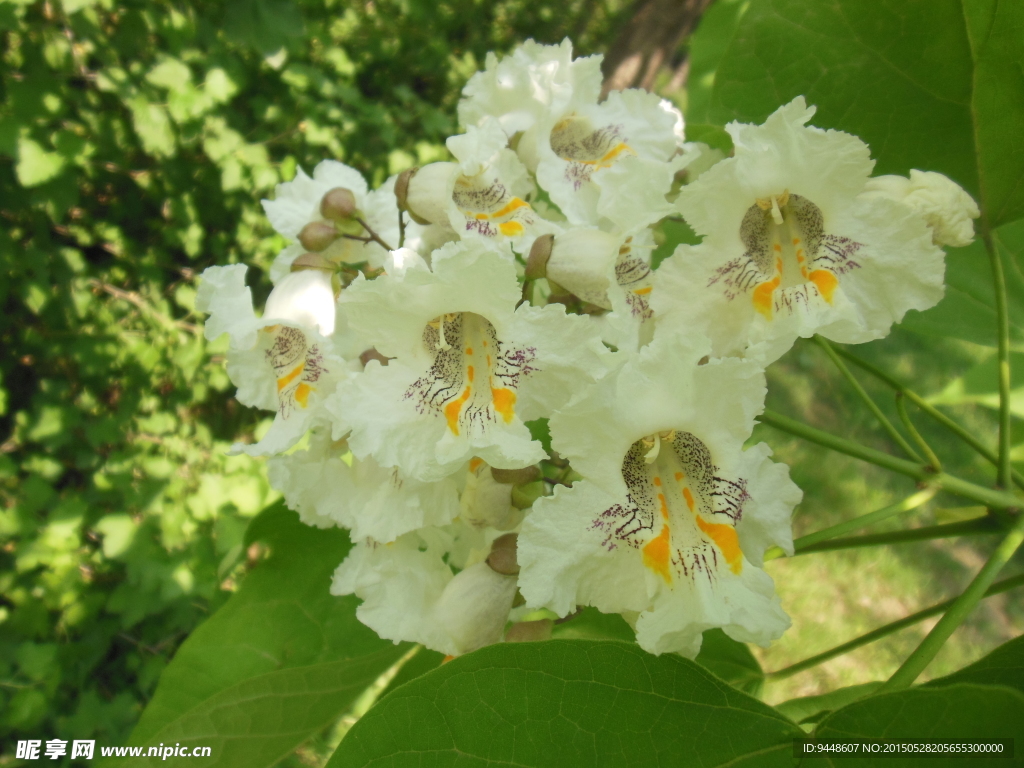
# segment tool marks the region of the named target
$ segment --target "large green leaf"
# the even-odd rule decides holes
[[[701,649],[695,661],[722,679],[739,689],[754,696],[759,697],[763,689],[764,675],[762,668],[747,644],[732,639],[719,627],[704,631]]]
[[[983,202],[991,228],[1024,216],[1024,148],[1018,140],[1019,126],[1024,123],[1024,4],[987,0],[754,0],[741,20],[714,77],[709,121],[721,123],[733,119],[760,122],[780,105],[803,93],[818,109],[814,124],[853,132],[869,143],[877,160],[876,173],[906,173],[912,168],[941,171],[960,183]]]
[[[1014,739],[1019,746],[1024,738],[1024,694],[1007,687],[968,684],[961,683],[938,688],[918,688],[864,698],[829,715],[814,732],[814,739]],[[861,765],[874,766],[883,762],[877,757],[844,757],[839,765],[851,768]],[[901,756],[898,761],[899,766],[932,766],[944,764],[932,758],[915,758]],[[833,764],[826,758],[803,759],[799,765],[808,767]],[[970,760],[958,759],[950,765],[973,765]],[[1019,756],[1014,760],[999,763],[1018,765],[1022,762]]]
[[[634,645],[613,641],[553,640],[542,643],[498,644],[454,660],[383,697],[347,734],[327,767],[356,766],[511,766],[650,766],[690,764],[704,766],[791,766],[792,739],[804,733],[772,708],[732,688],[692,661],[672,655],[651,656]]]
[[[935,679],[925,684],[932,687],[963,683],[988,684],[1012,687],[1024,694],[1024,636],[1020,636],[1000,646],[978,661],[945,677]]]
[[[382,641],[355,618],[356,597],[338,598],[329,595],[330,576],[351,546],[345,531],[319,530],[301,524],[296,515],[279,504],[261,513],[250,526],[245,544],[257,541],[267,544],[271,555],[247,576],[241,588],[220,610],[192,633],[164,672],[154,696],[132,734],[131,744],[189,743],[214,747],[208,765],[254,767],[272,764],[339,716],[368,685],[400,658],[410,647]]]

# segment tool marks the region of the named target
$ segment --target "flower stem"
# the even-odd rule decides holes
[[[1001,258],[989,233],[985,233],[983,239],[990,258],[992,268],[997,320],[998,344],[999,429],[998,472],[998,482],[1001,487],[1009,488],[1011,480],[1010,450],[1011,446],[1010,423],[1010,371],[1009,348],[1009,327],[1005,277]]]
[[[904,427],[921,449],[925,455],[931,468],[936,472],[942,472],[941,463],[934,451],[922,437],[913,424],[907,412],[903,392],[896,392],[896,405],[899,416]]]
[[[998,466],[999,459],[996,453],[988,448],[956,422],[928,403],[919,395],[871,364],[859,358],[841,347],[836,347],[837,353],[885,383],[898,392],[902,392],[904,396],[924,412],[955,434],[964,442],[995,466]],[[1024,489],[1024,476],[1015,470],[1011,470],[1011,477],[1017,486]]]
[[[362,226],[369,236],[369,240],[377,243],[386,250],[389,251],[395,250],[393,248],[380,238],[378,234],[360,217],[354,217],[354,220]],[[361,239],[356,237],[355,237],[352,239]]]
[[[931,499],[936,494],[938,489],[933,486],[929,486],[897,502],[872,512],[809,534],[798,538],[794,542],[794,548],[802,551],[813,545],[848,534],[856,530],[876,524],[892,517],[914,510]]]
[[[913,449],[885,415],[871,397],[853,375],[849,369],[825,338],[815,335],[814,340],[824,351],[836,367],[845,378],[891,438],[911,460],[921,463],[922,459]]]
[[[405,235],[405,230],[404,211],[399,208],[399,248],[404,247]]]
[[[1024,500],[1008,492],[990,489],[945,473],[935,473],[928,467],[904,460],[817,429],[766,409],[758,418],[761,422],[809,441],[904,475],[935,485],[941,490],[968,498],[995,509],[1016,509],[1024,504]]]
[[[795,549],[795,553],[799,554],[882,545],[907,543],[969,535],[999,534],[1005,531],[994,518],[981,517],[971,520],[946,524],[844,538],[835,538],[804,545]]]
[[[824,652],[779,670],[767,673],[765,677],[770,680],[784,679],[875,641],[933,616],[943,613],[955,603],[956,599],[950,599],[883,626]],[[1024,585],[1024,573],[993,584],[983,593],[985,598]]]
[[[876,693],[888,692],[909,687],[925,669],[952,633],[967,617],[989,590],[996,576],[1024,541],[1024,516],[1020,516],[1014,525],[964,592],[952,602],[941,618],[920,644],[893,675]]]

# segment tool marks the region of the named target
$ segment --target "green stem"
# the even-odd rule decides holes
[[[795,550],[795,554],[807,554],[817,552],[882,545],[899,544],[969,535],[997,534],[1006,531],[993,519],[986,516],[967,521],[852,537],[831,539],[803,546]]]
[[[779,670],[765,674],[766,679],[777,680],[786,678],[880,639],[933,616],[943,613],[954,604],[956,599],[950,599],[883,626],[824,652]],[[985,591],[984,598],[1024,585],[1024,573],[993,584]]]
[[[1010,371],[1009,348],[1009,327],[1005,278],[1001,259],[990,236],[987,232],[983,238],[989,254],[993,274],[998,334],[998,351],[999,425],[998,480],[1001,487],[1008,488],[1011,482],[1010,452],[1011,448],[1010,421]]]
[[[896,405],[898,414],[904,427],[921,449],[925,455],[931,468],[936,472],[942,472],[941,463],[937,456],[932,449],[922,437],[913,424],[906,409],[903,392],[896,392]]]
[[[763,423],[820,445],[896,472],[922,480],[930,474],[923,465],[894,457],[888,454],[820,430],[766,409],[757,419]]]
[[[398,247],[401,248],[404,246],[405,236],[405,232],[404,211],[399,208],[399,243]]]
[[[888,692],[909,687],[925,669],[953,632],[966,618],[987,593],[995,578],[1024,541],[1024,516],[1022,514],[965,591],[953,601],[942,617],[919,645],[894,674],[876,693]]]
[[[845,535],[859,529],[873,525],[900,514],[912,511],[928,501],[936,494],[938,489],[933,486],[929,486],[900,501],[875,511],[798,538],[794,542],[794,548],[801,550],[816,544]]]
[[[841,347],[837,347],[835,351],[840,355],[885,383],[897,391],[902,393],[921,410],[955,434],[964,442],[995,466],[999,464],[998,455],[983,444],[956,422],[928,403],[919,395],[871,364],[859,358]],[[1012,469],[1011,474],[1014,483],[1024,490],[1024,475]]]
[[[763,423],[823,446],[890,470],[936,486],[941,490],[968,498],[995,509],[1015,509],[1024,504],[1024,500],[1006,491],[993,490],[944,473],[935,474],[927,467],[904,460],[817,429],[771,411],[767,410],[757,418]]]
[[[889,420],[851,372],[826,339],[816,335],[814,340],[824,351],[878,421],[891,438],[910,459],[919,463],[923,461]]]

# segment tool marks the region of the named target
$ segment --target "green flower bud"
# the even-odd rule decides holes
[[[356,212],[356,200],[354,194],[346,188],[336,187],[327,192],[321,200],[320,213],[326,219],[338,221],[348,219]]]
[[[324,251],[339,237],[339,233],[332,223],[328,221],[315,221],[305,225],[298,235],[299,242],[307,251],[316,252]]]

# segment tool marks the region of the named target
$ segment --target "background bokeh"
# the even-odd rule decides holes
[[[457,131],[455,108],[461,87],[490,51],[505,52],[529,36],[548,43],[572,36],[578,56],[613,49],[643,4],[614,0],[399,1],[230,0],[186,4],[160,0],[0,2],[0,501],[0,766],[11,761],[8,745],[18,738],[92,738],[124,744],[166,664],[188,633],[229,597],[262,554],[242,544],[247,521],[276,498],[258,460],[224,455],[232,440],[267,427],[260,414],[238,405],[222,364],[227,339],[208,345],[193,307],[197,274],[210,265],[244,262],[265,268],[284,243],[269,227],[258,203],[280,182],[328,157],[353,165],[376,187],[392,172],[447,157],[443,139]],[[959,592],[986,557],[992,536],[809,555],[769,565],[795,627],[759,659],[774,670]],[[914,383],[980,435],[994,435],[991,386],[985,376],[995,337],[947,338],[938,324],[922,324],[860,349],[864,357]],[[887,504],[913,490],[911,482],[759,427],[806,493],[794,525],[803,534]],[[884,449],[885,437],[817,347],[803,342],[769,372],[771,408]],[[706,123],[717,61],[747,4],[721,0],[708,10],[692,49],[685,39],[646,82],[684,107],[692,124]],[[925,623],[764,690],[771,702],[888,676],[931,625]],[[1024,603],[1012,593],[989,599],[955,635],[928,672],[933,676],[958,668],[1024,630]],[[919,418],[918,426],[952,469],[989,484],[993,471],[941,429]],[[970,516],[963,502],[938,497],[913,515],[921,525]],[[958,269],[987,278],[985,255],[966,248],[949,256]],[[677,225],[667,225],[660,256],[690,235]],[[317,765],[327,753],[312,743],[289,760]],[[269,279],[255,270],[257,303],[270,291]],[[866,382],[895,420],[891,394]]]

